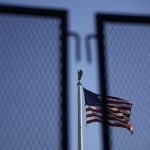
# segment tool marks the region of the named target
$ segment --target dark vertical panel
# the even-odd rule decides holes
[[[68,74],[67,71],[68,65],[67,60],[68,56],[67,58],[67,48],[68,50],[67,45],[68,45],[67,42],[67,31],[68,27],[66,13],[63,17],[63,21],[64,20],[61,27],[63,29],[62,34],[62,38],[61,36],[62,42],[62,51],[64,51],[64,52],[62,56],[63,68],[62,66],[63,78],[62,85],[64,86],[62,96],[63,96],[63,100],[62,104],[63,114],[64,114],[62,118],[63,124],[62,132],[63,136],[62,142],[63,148],[63,150],[67,150],[68,148],[68,141],[69,143],[68,138],[68,111],[67,94],[67,84],[68,86],[67,75]]]
[[[149,72],[150,56],[149,50],[150,46],[149,42],[150,36],[150,16],[139,16],[119,15],[101,14],[97,14],[97,25],[98,45],[100,65],[102,69],[104,64],[104,69],[99,70],[106,73],[100,72],[101,78],[106,82],[104,83],[101,79],[101,86],[107,85],[104,87],[102,87],[102,92],[105,91],[103,88],[109,89],[109,92],[107,89],[104,93],[109,95],[119,97],[130,100],[133,104],[131,115],[131,120],[133,127],[135,131],[133,136],[131,136],[126,129],[120,128],[111,128],[111,137],[112,142],[111,149],[119,150],[120,149],[126,150],[131,149],[135,149],[139,150],[145,148],[143,149],[148,149],[150,145],[148,141],[150,135],[148,131],[149,125],[150,123],[145,115],[149,113],[149,105],[150,107],[149,98],[149,78],[150,70]],[[145,122],[147,123],[141,126],[141,122]],[[104,79],[103,74],[105,74],[106,79]]]
[[[7,150],[14,149],[18,150],[41,149],[45,150],[52,149],[54,150],[61,149],[67,150],[67,71],[67,12],[62,10],[53,10],[6,6],[0,6],[0,90],[1,88],[0,97],[0,136],[1,134],[0,146],[2,150]]]
[[[97,16],[97,29],[98,43],[97,41],[98,47],[98,57],[100,68],[99,72],[100,78],[100,83],[99,83],[101,86],[101,93],[103,101],[103,118],[104,116],[103,125],[103,149],[106,150],[110,150],[110,146],[109,131],[109,127],[107,123],[107,117],[108,119],[107,110],[107,98],[106,100],[107,92],[107,69],[106,58],[104,41],[103,28],[103,23],[99,18],[99,16]]]

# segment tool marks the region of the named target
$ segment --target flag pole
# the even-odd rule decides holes
[[[78,71],[78,84],[77,82],[78,88],[78,150],[83,150],[83,140],[82,125],[82,91],[81,93],[82,88],[82,84],[80,82],[83,72],[81,69],[79,70]]]

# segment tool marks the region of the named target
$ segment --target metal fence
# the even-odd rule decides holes
[[[68,135],[67,130],[67,12],[62,10],[52,10],[29,8],[0,6],[0,150],[49,150],[67,150]],[[150,18],[146,17],[113,15],[98,14],[96,22],[98,42],[97,44],[99,53],[98,57],[100,68],[99,72],[102,98],[103,96],[104,100],[107,95],[129,99],[133,104],[131,115],[131,119],[134,129],[134,134],[130,135],[126,129],[120,128],[113,128],[104,123],[103,128],[104,149],[108,150],[112,149],[119,150],[137,149],[136,150],[146,149],[150,146],[149,141],[150,134],[149,131],[150,122],[148,119],[150,111],[149,108],[150,104],[149,99],[150,95],[149,90],[150,85],[149,80],[150,72],[149,68],[150,60]],[[106,105],[104,102],[104,107],[106,111]],[[106,114],[105,119],[108,119]]]
[[[0,150],[13,150],[11,149],[19,150],[56,150],[67,149],[67,98],[66,94],[67,84],[67,55],[67,42],[66,38],[67,22],[67,12],[65,11],[39,9],[15,7],[0,6]]]
[[[105,72],[100,72],[101,78],[101,84],[103,91],[104,96],[106,94],[113,96],[119,97],[130,100],[133,104],[131,115],[131,121],[133,125],[134,130],[134,134],[130,135],[126,129],[120,128],[111,128],[111,134],[107,134],[109,139],[111,136],[111,142],[109,143],[105,142],[110,145],[110,148],[116,150],[130,150],[134,149],[138,150],[143,149],[148,149],[150,146],[149,140],[150,134],[149,130],[150,122],[148,118],[150,111],[150,100],[149,102],[150,97],[149,90],[150,84],[149,80],[150,72],[149,65],[150,67],[150,17],[127,16],[115,15],[111,15],[97,14],[97,22],[98,46],[99,54],[101,70]]]

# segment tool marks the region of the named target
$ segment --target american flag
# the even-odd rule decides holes
[[[132,105],[132,103],[126,100],[125,100],[115,97],[108,96],[106,97],[107,101],[107,110],[108,120],[107,118],[108,125],[115,127],[121,127],[126,128],[131,132],[129,133],[133,134],[133,128],[130,121],[130,117]],[[86,118],[87,124],[94,122],[103,122],[102,113],[102,100],[101,95],[96,94],[84,88],[83,87],[85,97],[86,113]]]

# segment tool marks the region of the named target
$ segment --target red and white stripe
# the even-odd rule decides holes
[[[130,121],[130,116],[132,105],[131,103],[125,100],[121,100],[117,98],[114,99],[114,97],[107,97],[107,110],[108,120],[107,120],[109,125],[115,127],[122,127],[127,128],[132,134],[133,132],[133,128]],[[103,122],[102,112],[101,107],[97,106],[92,106],[86,105],[86,116],[87,124],[94,122]],[[99,97],[100,99],[102,98],[100,97]]]

